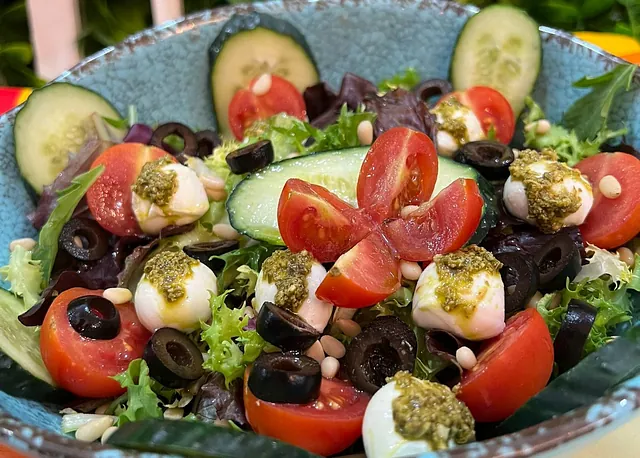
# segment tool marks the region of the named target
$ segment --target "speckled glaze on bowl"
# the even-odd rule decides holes
[[[441,0],[291,0],[243,6],[230,7],[202,13],[140,33],[91,57],[58,78],[88,87],[102,94],[124,113],[129,103],[137,106],[141,122],[179,121],[199,128],[213,127],[207,48],[223,24],[233,13],[255,10],[280,16],[292,22],[304,32],[316,57],[324,79],[337,88],[343,73],[350,71],[376,81],[409,66],[415,67],[423,77],[445,78],[448,72],[450,56],[460,29],[476,9]],[[512,435],[423,456],[459,458],[522,457],[554,450],[561,445],[608,425],[628,420],[640,404],[640,378],[634,378],[595,404]],[[565,33],[543,27],[543,64],[534,95],[553,121],[559,120],[563,112],[581,93],[570,84],[582,76],[602,73],[622,61]],[[14,398],[0,391],[0,441],[6,441],[16,447],[45,456],[119,458],[132,456],[150,458],[158,455],[133,453],[75,441],[59,434],[60,416],[35,402]],[[18,172],[14,157],[12,126],[18,108],[0,117],[0,207],[3,211],[0,227],[0,247],[6,247],[12,239],[35,234],[24,215],[33,208],[33,202]],[[625,95],[612,117],[615,124],[625,122],[629,129],[628,142],[640,147],[640,95],[636,92]],[[7,263],[8,252],[0,248],[0,265]]]

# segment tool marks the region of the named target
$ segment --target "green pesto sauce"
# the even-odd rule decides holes
[[[569,191],[561,183],[566,179],[582,180],[588,188],[588,183],[584,182],[579,171],[557,161],[557,154],[551,150],[546,150],[541,153],[533,150],[520,151],[517,159],[510,166],[511,180],[523,182],[528,202],[528,215],[544,233],[555,233],[563,227],[563,219],[580,209],[581,201],[578,191],[574,189]],[[534,163],[544,161],[546,171],[541,175],[532,170],[530,166]]]
[[[476,245],[471,245],[455,252],[444,255],[437,255],[434,260],[440,282],[435,292],[444,310],[449,313],[459,313],[469,319],[475,311],[477,301],[471,301],[462,297],[471,288],[475,275],[484,271],[497,274],[502,265],[490,252]]]
[[[146,264],[144,268],[144,273],[147,279],[157,288],[167,301],[172,302],[179,300],[186,294],[185,286],[185,282],[192,274],[192,268],[198,264],[198,261],[188,256],[181,250],[177,251],[164,251],[152,257]]]
[[[142,170],[132,188],[133,192],[145,199],[150,201],[159,206],[164,206],[168,204],[177,187],[177,175],[175,171],[168,170],[163,170],[162,167],[173,162],[170,158],[164,157],[157,160],[147,163],[143,166]]]
[[[468,142],[468,130],[463,117],[457,117],[457,113],[468,109],[461,104],[456,98],[450,97],[449,99],[435,107],[433,110],[433,114],[438,114],[442,117],[443,121],[442,123],[438,123],[438,128],[447,132],[461,145]]]
[[[307,284],[307,278],[312,268],[313,258],[308,252],[304,251],[297,253],[293,253],[288,250],[281,250],[276,252],[263,262],[262,271],[263,277],[268,283],[275,284],[277,289],[275,300],[275,305],[296,313],[299,308],[308,295]]]
[[[403,371],[396,374],[392,379],[396,383],[395,387],[401,394],[392,401],[392,413],[397,433],[408,440],[425,440],[434,451],[449,448],[449,444],[452,440],[457,444],[463,444],[475,440],[474,420],[468,408],[456,398],[453,392],[446,386],[432,382],[418,379]]]

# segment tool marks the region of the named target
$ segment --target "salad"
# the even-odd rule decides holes
[[[622,64],[603,75],[589,75],[574,84],[586,91],[566,112],[561,124],[551,123],[531,95],[542,60],[539,27],[520,9],[495,5],[471,18],[461,33],[452,58],[451,80],[423,79],[412,67],[377,83],[347,72],[337,93],[322,81],[306,39],[290,22],[254,12],[231,17],[209,49],[215,129],[198,130],[177,122],[139,124],[134,106],[124,118],[101,95],[70,83],[54,83],[35,91],[15,119],[16,158],[24,179],[40,198],[29,218],[40,235],[11,241],[9,263],[0,271],[10,291],[0,290],[0,348],[27,372],[0,374],[3,390],[60,405],[63,432],[80,440],[148,451],[205,456],[326,456],[364,452],[371,458],[413,456],[519,430],[589,403],[640,371],[639,297],[640,153],[622,142],[626,130],[610,127],[609,113],[621,94],[631,89],[636,66]]]

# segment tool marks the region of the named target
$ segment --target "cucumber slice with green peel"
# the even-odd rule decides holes
[[[532,91],[541,67],[542,53],[541,37],[537,23],[525,12],[518,8],[506,5],[495,5],[484,9],[469,19],[460,33],[452,58],[450,71],[452,84],[455,90],[464,90],[474,86],[489,86],[499,91],[508,99],[516,116],[523,110],[525,99]]]
[[[210,47],[209,53],[211,64],[211,82],[214,111],[219,133],[226,138],[233,138],[228,119],[228,107],[235,93],[240,89],[247,88],[252,79],[264,73],[271,73],[282,77],[292,83],[301,93],[308,87],[318,83],[319,73],[309,46],[300,31],[287,21],[264,14],[255,12],[250,14],[235,15],[226,23]]]
[[[22,175],[38,194],[42,193],[44,186],[51,184],[59,173],[66,167],[70,155],[76,154],[89,137],[96,135],[95,123],[91,116],[95,113],[106,118],[121,119],[120,115],[113,106],[100,95],[88,89],[68,83],[54,83],[33,92],[22,109],[17,114],[14,129],[17,162]]]
[[[232,226],[238,231],[254,239],[277,245],[284,245],[279,232],[277,222],[277,210],[279,198],[286,181],[291,178],[297,178],[323,186],[353,206],[357,206],[356,187],[360,169],[368,148],[362,147],[335,151],[325,152],[289,159],[272,164],[258,172],[250,175],[237,185],[227,202],[227,208]],[[478,243],[496,223],[497,217],[493,187],[473,168],[439,156],[439,170],[433,197],[457,178],[470,178],[477,181],[482,195],[485,200],[484,214],[479,227],[472,239],[472,243]]]

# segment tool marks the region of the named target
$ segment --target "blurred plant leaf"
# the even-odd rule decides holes
[[[631,34],[636,40],[640,40],[640,0],[618,0],[618,4],[619,3],[625,7],[628,15],[629,22],[631,29]]]
[[[24,0],[0,3],[0,40],[0,85],[35,87],[42,85],[43,81],[36,76],[31,66],[33,59],[32,47],[29,43],[29,33],[26,6]]]

